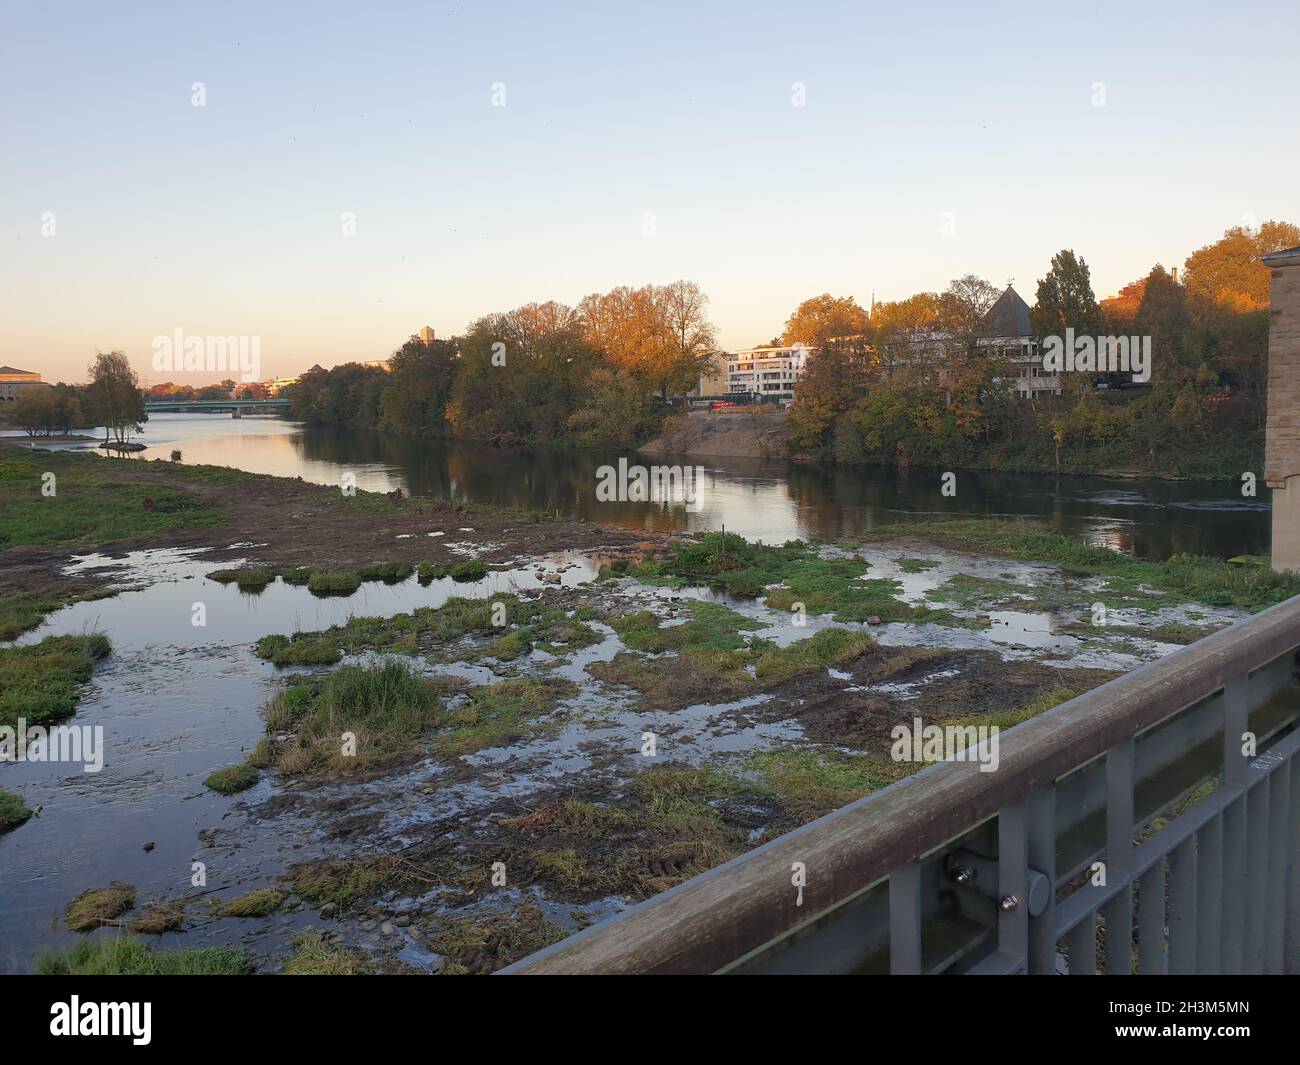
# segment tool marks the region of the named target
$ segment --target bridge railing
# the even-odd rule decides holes
[[[1296,683],[1300,622],[1300,596],[1155,661],[1002,733],[996,772],[968,760],[937,763],[517,963],[505,973],[886,972],[893,973],[1272,973],[1300,971],[1300,689]],[[806,883],[801,894],[792,882],[800,868]]]

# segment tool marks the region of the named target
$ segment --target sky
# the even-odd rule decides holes
[[[453,335],[484,314],[550,298],[574,305],[588,292],[687,278],[702,285],[724,349],[770,339],[801,300],[825,292],[868,303],[938,289],[967,272],[1015,287],[1029,302],[1055,251],[1071,247],[1088,261],[1099,299],[1161,263],[1172,267],[1231,226],[1278,218],[1300,223],[1300,5],[1293,3],[682,3],[310,3],[68,2],[0,0],[0,360],[54,380],[81,381],[96,349],[124,349],[144,382],[202,383],[224,375],[157,374],[151,364],[153,337],[175,334],[260,337],[261,377],[294,375],[310,365],[383,358],[423,325]]]

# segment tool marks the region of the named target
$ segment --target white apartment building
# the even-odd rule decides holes
[[[758,401],[788,403],[794,398],[796,384],[802,375],[809,357],[815,354],[815,350],[801,344],[785,347],[758,347],[725,354],[726,366],[726,394],[753,394]]]

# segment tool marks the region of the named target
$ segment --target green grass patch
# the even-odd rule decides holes
[[[762,653],[757,660],[755,672],[759,680],[765,683],[776,683],[794,676],[824,668],[851,660],[877,647],[875,641],[865,633],[842,629],[823,629],[807,639],[782,647],[772,648]]]
[[[233,794],[248,789],[258,782],[260,774],[256,767],[246,762],[222,768],[209,775],[204,781],[204,785],[210,789],[223,794]]]
[[[385,855],[365,860],[319,860],[301,864],[291,869],[287,878],[296,893],[313,906],[319,907],[330,904],[346,910],[365,900],[402,888],[427,889],[427,878],[422,878],[419,868],[401,857]]]
[[[107,637],[95,634],[84,636],[50,636],[35,644],[0,648],[0,725],[16,727],[19,718],[24,718],[28,727],[48,724],[65,718],[75,711],[82,687],[91,680],[95,662],[111,652]]]
[[[240,568],[216,570],[207,574],[207,578],[223,584],[235,583],[241,591],[250,592],[260,592],[274,579],[275,574],[272,570],[262,567],[244,567]]]
[[[358,573],[362,581],[380,581],[391,584],[399,582],[408,578],[415,569],[411,564],[402,562],[378,562],[360,566]]]
[[[268,731],[292,730],[294,738],[275,752],[275,765],[286,775],[318,774],[331,771],[348,772],[375,766],[420,751],[420,737],[441,722],[441,704],[438,685],[412,671],[404,662],[389,659],[373,667],[345,666],[327,675],[319,684],[297,683],[276,694],[267,710]],[[355,737],[355,751],[342,739],[346,733]]]
[[[779,801],[789,822],[795,825],[803,824],[892,783],[898,775],[887,771],[876,757],[846,755],[838,752],[803,748],[784,748],[756,754],[741,765],[743,777],[757,779],[756,788]]]
[[[350,595],[360,587],[361,581],[360,573],[354,570],[344,571],[317,571],[313,570],[306,585],[312,594],[321,596],[336,595]]]
[[[0,596],[0,641],[7,641],[15,639],[23,633],[40,625],[46,615],[55,611],[64,605],[61,600],[48,595],[24,592],[11,596]]]
[[[438,751],[450,755],[460,755],[488,747],[504,745],[530,735],[554,731],[551,724],[537,724],[536,719],[553,711],[560,700],[574,694],[578,688],[571,682],[557,678],[541,679],[519,678],[471,689],[468,701],[449,715],[447,730],[440,732],[435,741]]]
[[[671,556],[658,564],[657,576],[682,578],[692,583],[704,584],[741,597],[757,597],[766,586],[780,581],[787,567],[793,562],[809,557],[811,548],[797,540],[780,547],[751,543],[736,534],[709,532],[692,542],[673,545]]]
[[[526,652],[525,643],[549,651],[567,651],[600,641],[599,634],[575,617],[569,619],[564,612],[504,594],[485,599],[451,597],[439,608],[422,608],[388,617],[352,617],[342,625],[319,631],[263,637],[258,644],[258,654],[282,665],[337,661],[327,657],[326,646],[347,654],[371,651],[418,655],[467,636],[489,636],[510,641],[494,648],[510,659]],[[310,655],[298,661],[296,654]]]
[[[38,956],[34,968],[37,975],[78,976],[119,975],[136,976],[223,975],[248,975],[254,971],[255,959],[251,953],[240,948],[218,947],[181,950],[154,950],[139,939],[123,937],[85,940],[60,953],[45,952]]]
[[[1104,603],[1108,593],[1128,596],[1143,595],[1152,604],[1194,601],[1216,606],[1234,606],[1256,611],[1300,594],[1300,573],[1278,573],[1261,566],[1234,565],[1221,559],[1179,554],[1164,562],[1142,561],[1056,532],[1041,523],[974,519],[899,524],[877,528],[870,535],[874,539],[904,536],[992,556],[1054,563],[1084,575],[1108,577],[1107,589],[1096,596]]]
[[[217,526],[225,516],[194,493],[157,483],[131,479],[133,462],[72,453],[44,452],[38,459],[26,456],[0,458],[0,551],[17,546],[91,545],[137,537],[152,536],[179,530]],[[46,472],[55,474],[55,495],[47,496],[41,493]]]
[[[333,664],[343,658],[337,644],[325,639],[301,639],[298,633],[291,637],[276,634],[263,637],[256,643],[256,654],[279,667],[301,665]]]
[[[669,651],[726,651],[739,650],[745,646],[745,640],[740,634],[741,630],[755,630],[767,627],[764,623],[750,619],[722,604],[711,602],[693,602],[687,605],[692,619],[678,625],[663,625],[658,617],[650,611],[642,611],[610,622],[624,644],[632,649],[653,653]]]
[[[28,807],[21,797],[0,787],[0,834],[13,830],[25,823],[33,814],[32,810]]]
[[[481,580],[485,577],[488,571],[486,564],[482,560],[473,559],[454,564],[450,567],[449,574],[455,582],[469,582]]]
[[[435,579],[445,578],[449,573],[449,567],[444,564],[425,561],[418,564],[417,579],[421,585],[428,585]]]

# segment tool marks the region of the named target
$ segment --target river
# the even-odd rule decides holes
[[[604,523],[664,531],[725,529],[768,542],[815,538],[832,541],[856,536],[881,525],[936,516],[1025,517],[1043,521],[1060,531],[1143,558],[1162,559],[1178,552],[1226,557],[1267,553],[1269,541],[1268,495],[1245,499],[1237,482],[955,471],[954,495],[941,494],[941,471],[932,469],[824,468],[733,459],[700,460],[702,489],[695,504],[598,502],[596,495],[599,466],[618,463],[619,453],[550,448],[504,450],[465,441],[403,438],[364,431],[309,427],[282,418],[195,414],[154,414],[144,429],[142,458],[165,458],[176,448],[186,463],[206,463],[336,485],[350,471],[361,489],[389,491],[398,486],[410,494],[539,510]],[[629,463],[661,461],[628,456]]]
[[[214,769],[240,761],[262,733],[261,709],[273,691],[279,671],[252,653],[260,635],[326,628],[355,615],[386,615],[440,604],[451,594],[477,596],[541,587],[534,565],[490,575],[476,584],[368,583],[353,597],[321,599],[278,581],[256,596],[203,578],[212,565],[163,547],[116,560],[111,579],[138,590],[66,607],[19,641],[97,630],[112,633],[113,654],[98,666],[73,723],[103,727],[108,752],[102,773],[87,773],[77,764],[30,762],[6,766],[0,780],[42,813],[0,843],[0,971],[26,971],[39,950],[65,948],[77,939],[58,918],[75,893],[117,879],[136,885],[143,901],[188,896],[186,929],[157,941],[167,947],[244,942],[260,952],[282,953],[294,932],[316,920],[310,908],[255,921],[215,916],[205,899],[275,882],[288,863],[328,852],[317,822],[283,808],[286,792],[269,776],[235,800],[206,790],[201,781]],[[656,530],[726,528],[755,539],[845,538],[882,524],[935,514],[1031,516],[1087,538],[1147,557],[1185,551],[1224,555],[1261,552],[1267,544],[1267,510],[1259,501],[1233,498],[1231,485],[958,472],[955,498],[940,495],[938,471],[824,470],[718,462],[706,465],[700,507],[596,501],[597,468],[619,456],[555,449],[508,451],[454,441],[415,441],[358,432],[311,429],[283,419],[157,414],[147,425],[141,458],[164,458],[177,449],[186,463],[211,463],[329,484],[352,472],[358,487],[531,508]],[[1076,637],[1055,635],[1046,616],[998,614],[989,632],[901,625],[875,630],[884,643],[1008,648],[1004,654],[1078,653]],[[381,808],[386,825],[445,813],[458,792],[441,788],[438,803],[403,783]],[[872,574],[899,579],[917,601],[958,565],[908,575],[885,553],[874,559]],[[544,563],[568,587],[594,576],[594,562],[571,554]],[[524,787],[530,777],[502,755],[495,782],[474,785],[485,795]],[[762,728],[708,742],[734,745],[772,742]],[[207,605],[207,627],[182,624],[197,597]],[[343,809],[356,810],[359,794],[342,788],[336,798]],[[76,564],[91,570],[115,560],[91,555]],[[640,735],[647,722],[637,718],[616,734]],[[586,655],[613,655],[618,641],[605,641]],[[191,884],[196,862],[206,868],[206,885]],[[573,679],[587,681],[581,656],[573,665]],[[424,965],[412,941],[402,958]],[[1116,662],[1075,662],[1115,669]],[[556,921],[573,909],[556,905]]]

